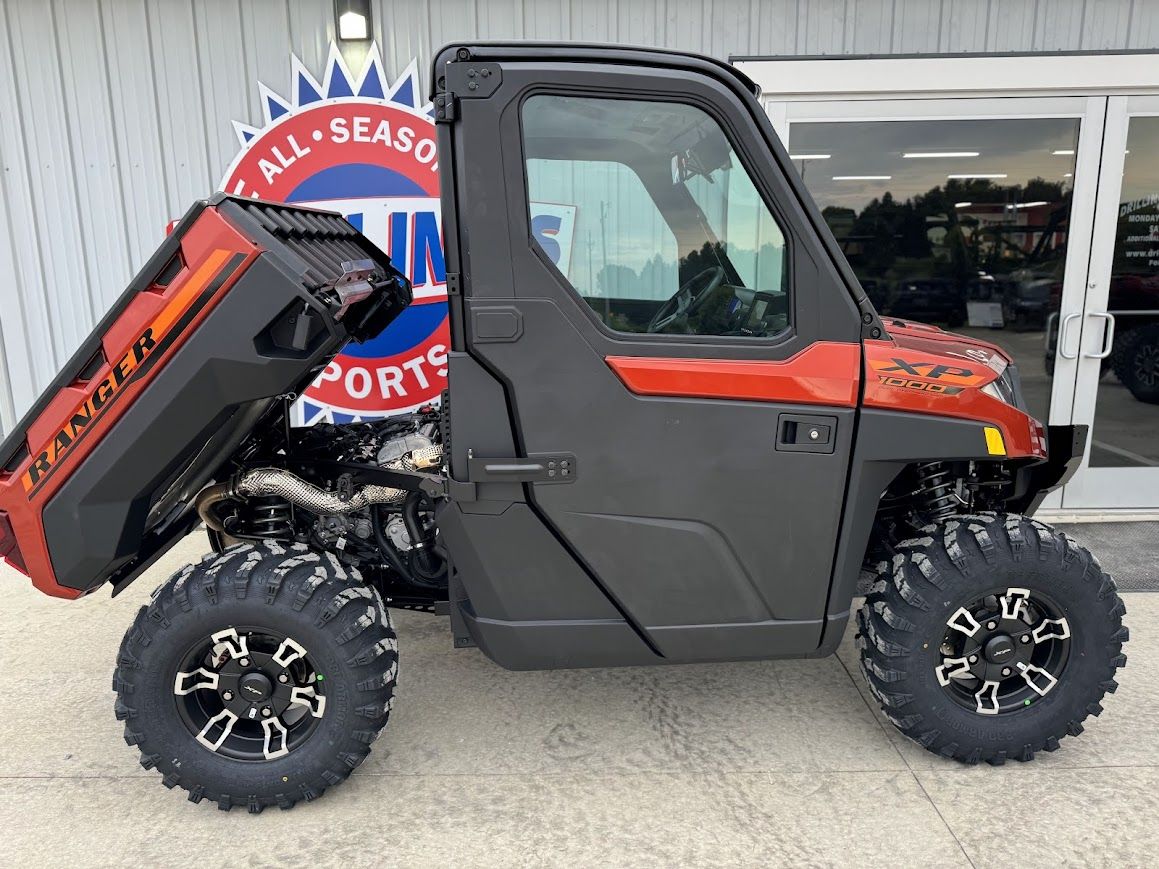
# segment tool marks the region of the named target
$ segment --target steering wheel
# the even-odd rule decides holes
[[[662,304],[652,317],[647,327],[647,333],[656,333],[662,331],[678,319],[692,314],[725,280],[727,271],[721,266],[712,266],[702,271],[681,285],[675,294]]]

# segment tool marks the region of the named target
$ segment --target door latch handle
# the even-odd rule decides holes
[[[1106,321],[1103,337],[1102,350],[1098,353],[1084,353],[1082,357],[1092,359],[1104,359],[1110,356],[1112,352],[1115,326],[1115,316],[1109,312],[1093,312],[1087,315],[1094,318],[1100,318]]]
[[[835,441],[837,418],[831,416],[793,414],[783,413],[778,415],[776,449],[780,451],[792,451],[829,454],[835,452]]]
[[[1059,330],[1057,345],[1057,352],[1060,357],[1066,359],[1078,359],[1078,353],[1068,353],[1066,349],[1066,340],[1068,332],[1068,327],[1071,322],[1081,317],[1082,313],[1071,313],[1063,317]]]
[[[473,451],[468,452],[468,481],[474,483],[513,482],[518,483],[570,483],[577,477],[577,457],[571,453],[535,454],[525,457],[484,458],[474,456]]]

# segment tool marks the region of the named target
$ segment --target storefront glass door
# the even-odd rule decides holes
[[[1017,364],[1030,412],[1057,425],[1076,418],[1076,387],[1093,318],[1086,316],[1088,274],[1107,98],[1034,98],[804,101],[780,103],[772,114],[804,181],[870,297],[882,314],[932,323],[1000,345]],[[1045,506],[1062,507],[1063,500],[1056,492]]]
[[[1063,496],[1065,507],[1146,509],[1159,506],[1159,96],[1119,97],[1108,98],[1090,269],[1087,287],[1075,405],[1075,421],[1092,426],[1087,463]]]

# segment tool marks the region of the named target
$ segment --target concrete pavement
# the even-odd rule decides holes
[[[6,681],[0,706],[0,866],[281,865],[407,866],[614,865],[867,865],[887,862],[929,866],[1153,865],[1159,844],[1159,750],[1154,739],[1159,678],[1159,594],[1126,596],[1132,637],[1119,691],[1082,737],[1028,765],[968,768],[940,760],[901,738],[867,702],[848,635],[838,657],[820,660],[542,673],[506,673],[474,650],[453,651],[441,618],[397,612],[402,661],[395,713],[368,760],[348,782],[314,803],[255,816],[187,803],[182,791],[166,791],[123,742],[109,684],[116,647],[135,610],[168,573],[204,549],[196,533],[115,601],[103,594],[73,603],[46,599],[8,568],[0,568],[6,601],[0,611],[0,661]]]

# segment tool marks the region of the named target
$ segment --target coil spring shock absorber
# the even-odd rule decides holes
[[[245,533],[249,536],[268,538],[279,538],[287,536],[293,529],[291,507],[288,502],[278,496],[250,497],[247,502],[244,523]]]
[[[950,468],[944,462],[928,462],[917,465],[915,470],[918,481],[918,496],[922,512],[932,520],[940,520],[959,512],[962,505],[956,491],[955,482]]]

